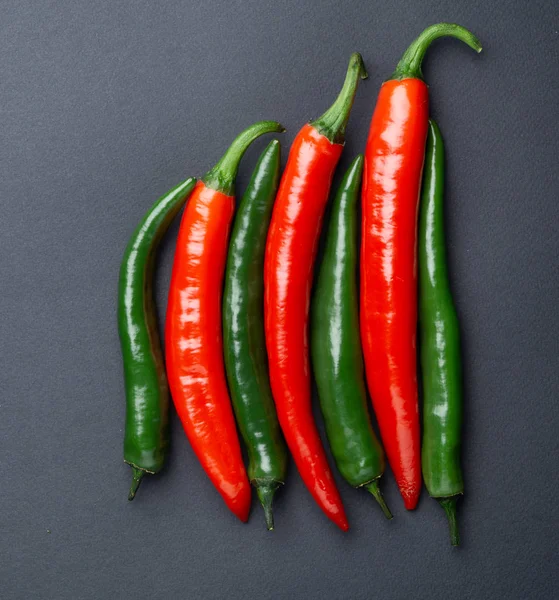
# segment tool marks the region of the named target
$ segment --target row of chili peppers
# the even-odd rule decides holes
[[[446,270],[442,206],[444,160],[441,133],[429,117],[427,85],[422,81],[421,62],[430,43],[441,36],[454,36],[480,52],[478,39],[461,26],[443,23],[429,27],[409,46],[392,77],[382,85],[372,121],[364,158],[359,154],[345,174],[333,203],[323,259],[317,274],[311,308],[314,259],[333,174],[343,149],[345,131],[359,79],[368,77],[360,54],[353,53],[339,98],[321,117],[304,126],[295,138],[280,181],[280,144],[274,139],[262,154],[238,208],[230,238],[229,233],[235,210],[235,180],[240,159],[253,140],[264,133],[284,131],[280,123],[263,120],[238,135],[221,160],[200,181],[190,178],[159,199],[138,226],[127,247],[120,273],[118,321],[123,354],[127,402],[124,457],[134,473],[129,499],[133,498],[144,475],[162,469],[168,445],[168,387],[191,445],[212,482],[236,516],[246,522],[251,502],[250,480],[257,490],[269,529],[273,529],[272,499],[284,481],[287,464],[286,444],[309,491],[327,516],[343,530],[348,530],[348,521],[312,414],[309,347],[328,438],[336,465],[349,484],[371,491],[387,517],[392,517],[378,486],[386,464],[383,449],[374,432],[367,407],[366,378],[385,451],[407,509],[417,506],[423,476],[430,495],[438,499],[449,517],[452,543],[457,545],[456,500],[463,492],[460,456],[461,400],[459,330]],[[178,237],[167,307],[164,362],[158,334],[151,286],[156,245],[187,199]],[[423,445],[421,450],[415,353],[418,306],[423,393]],[[357,201],[362,181],[362,207],[359,303],[358,307]],[[248,477],[242,458],[236,422],[249,456]],[[419,261],[419,287],[415,273]]]

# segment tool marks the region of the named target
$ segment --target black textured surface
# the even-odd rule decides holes
[[[557,599],[558,474],[558,225],[559,15],[556,2],[491,1],[281,1],[136,2],[88,0],[2,2],[0,29],[0,273],[1,373],[0,420],[0,596],[4,599],[330,598],[335,599],[468,598]],[[268,534],[255,498],[249,525],[237,523],[202,472],[173,413],[172,452],[165,473],[144,483],[134,503],[126,502],[131,470],[121,460],[124,398],[115,309],[118,266],[126,241],[141,216],[157,197],[186,176],[204,174],[240,130],[258,119],[277,118],[289,129],[282,137],[284,161],[292,138],[305,121],[320,114],[337,95],[351,51],[362,52],[371,77],[358,90],[341,169],[363,148],[379,84],[390,74],[404,49],[425,26],[446,19],[470,27],[484,43],[480,57],[456,41],[437,41],[427,57],[424,74],[431,87],[432,112],[445,134],[448,166],[447,215],[452,281],[463,329],[466,394],[464,465],[467,495],[459,507],[463,547],[449,548],[443,511],[424,492],[416,513],[405,512],[390,472],[384,479],[384,491],[396,518],[386,523],[372,498],[339,482],[353,529],[345,536],[329,523],[309,496],[293,466],[275,508],[277,531]],[[163,316],[177,225],[163,243],[156,295]],[[255,143],[241,166],[240,191],[268,138]]]

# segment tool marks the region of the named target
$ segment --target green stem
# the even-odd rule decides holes
[[[129,491],[128,500],[131,501],[135,498],[136,493],[146,472],[143,470],[136,467],[132,466],[133,480]]]
[[[275,132],[284,132],[285,128],[280,123],[273,121],[260,121],[247,128],[237,136],[231,145],[216,165],[210,170],[206,174],[203,179],[205,186],[230,196],[234,195],[234,189],[235,181],[240,161],[245,152],[252,142],[258,137],[266,133]]]
[[[254,482],[257,492],[258,497],[264,510],[265,519],[267,528],[270,531],[274,530],[274,523],[272,507],[273,499],[275,493],[279,485],[277,482],[266,483]]]
[[[409,78],[423,79],[421,68],[422,62],[426,52],[431,43],[438,38],[448,36],[456,38],[465,43],[478,53],[482,50],[479,40],[470,32],[460,25],[447,23],[439,23],[426,28],[408,48],[397,66],[391,78],[398,80]]]
[[[383,512],[387,519],[392,520],[393,516],[384,499],[378,484],[378,479],[376,479],[365,485],[366,489],[373,495],[380,506]]]
[[[449,525],[451,542],[452,546],[458,546],[460,541],[457,520],[456,510],[457,496],[452,496],[454,497],[442,498],[437,499],[445,511]]]
[[[350,58],[346,76],[342,89],[337,98],[330,108],[319,118],[311,122],[311,125],[321,134],[328,138],[332,143],[343,144],[345,139],[345,131],[356,92],[359,79],[366,79],[368,75],[362,58],[359,53],[353,53]]]

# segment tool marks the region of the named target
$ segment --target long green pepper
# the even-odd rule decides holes
[[[373,494],[388,519],[393,518],[379,490],[378,481],[384,472],[385,464],[384,452],[373,430],[367,407],[362,354],[359,329],[356,273],[358,257],[357,250],[357,203],[363,167],[363,155],[358,155],[344,176],[334,200],[327,234],[325,251],[314,293],[311,314],[311,344],[312,362],[328,439],[338,469],[347,482],[354,487],[364,487]]]
[[[428,130],[418,231],[419,293],[419,314],[420,352],[423,386],[423,425],[422,468],[424,480],[429,494],[440,502],[448,517],[452,545],[459,545],[459,538],[456,517],[456,501],[464,490],[460,459],[462,408],[461,365],[459,324],[450,288],[447,269],[445,246],[443,205],[444,187],[444,148],[441,133],[436,123],[431,119]]]
[[[126,400],[126,415],[124,445],[124,461],[132,467],[133,479],[129,494],[129,500],[133,499],[144,475],[157,473],[163,467],[168,446],[168,415],[169,395],[157,324],[157,320],[152,290],[155,253],[160,240],[194,188],[197,179],[190,178],[177,186],[159,199],[146,214],[130,238],[121,263],[118,298],[118,326],[124,365]]]
[[[238,425],[249,455],[248,475],[251,482],[255,487],[264,510],[268,529],[273,530],[272,500],[277,489],[285,480],[287,455],[276,414],[269,380],[264,328],[264,292],[263,269],[266,239],[280,173],[280,143],[276,139],[269,144],[260,157],[248,186],[240,202],[231,237],[226,270],[223,303],[223,323],[225,363],[232,401]]]

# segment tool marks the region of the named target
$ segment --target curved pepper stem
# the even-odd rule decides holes
[[[445,511],[448,520],[450,533],[451,542],[452,546],[458,546],[460,541],[457,521],[456,510],[457,496],[445,498],[439,498],[438,500],[440,504]]]
[[[132,466],[133,480],[129,491],[128,500],[131,501],[135,498],[136,493],[146,472],[143,470],[136,467]]]
[[[337,98],[330,108],[320,117],[310,123],[318,132],[328,138],[332,143],[343,144],[345,140],[345,131],[356,92],[358,83],[360,79],[366,79],[368,76],[362,57],[359,53],[353,53],[350,58],[345,81],[341,90]]]
[[[273,121],[260,121],[247,128],[237,136],[231,145],[216,165],[206,173],[202,180],[207,187],[230,196],[234,195],[234,189],[235,181],[240,161],[245,152],[253,141],[258,137],[266,133],[277,132],[284,132],[285,128],[280,123]]]
[[[365,487],[374,497],[380,506],[386,518],[390,520],[394,517],[393,516],[384,499],[378,484],[378,478],[365,485]]]
[[[263,483],[257,482],[255,485],[258,497],[264,510],[267,529],[270,531],[274,531],[274,522],[272,508],[273,497],[280,484],[276,482],[268,483]]]
[[[412,78],[423,79],[421,67],[423,59],[428,48],[433,41],[439,38],[448,36],[456,38],[465,43],[478,53],[482,50],[479,40],[469,31],[460,25],[447,23],[441,23],[432,25],[425,29],[409,47],[398,64],[391,78],[397,80]]]

